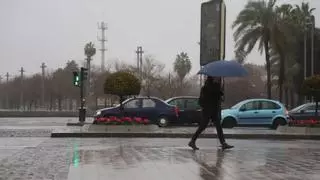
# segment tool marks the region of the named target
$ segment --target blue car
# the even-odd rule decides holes
[[[120,104],[115,107],[108,108],[97,110],[94,116],[94,124],[96,124],[98,118],[115,116],[116,117],[123,115],[126,117],[132,117],[130,118],[136,117],[147,118],[152,124],[156,124],[161,127],[165,127],[171,123],[177,122],[178,116],[178,111],[177,107],[168,104],[162,100],[154,97],[137,97],[133,98],[129,98],[123,102],[123,111],[120,110]]]
[[[289,115],[287,110],[284,105],[277,101],[272,100],[268,99],[250,99],[239,102],[235,105],[229,109],[222,110],[221,119],[222,117],[222,126],[226,128],[232,128],[236,126],[268,126],[275,129],[280,125],[284,125],[288,124],[289,120]]]

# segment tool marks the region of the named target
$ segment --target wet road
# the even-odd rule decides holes
[[[320,180],[320,145],[313,141],[261,141],[229,140],[231,144],[236,145],[235,149],[223,152],[217,149],[218,145],[216,139],[200,139],[198,144],[202,150],[194,152],[185,146],[187,139],[97,139],[62,139],[34,138],[0,138],[0,180],[7,180],[75,180],[98,180],[102,179],[119,180],[124,180],[128,179],[137,180],[163,179],[170,180],[242,180],[287,179]]]

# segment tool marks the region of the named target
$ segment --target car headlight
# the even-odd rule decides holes
[[[96,116],[99,116],[101,113],[101,111],[96,111]]]

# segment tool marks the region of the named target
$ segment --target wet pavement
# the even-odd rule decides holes
[[[130,139],[120,138],[70,139],[66,138],[62,139],[38,138],[34,137],[28,138],[1,138],[0,140],[0,180],[88,180],[96,180],[100,179],[121,180],[129,179],[138,180],[163,179],[170,180],[241,180],[289,179],[314,180],[320,180],[320,144],[316,141],[279,141],[257,140],[228,140],[231,144],[235,145],[235,149],[222,152],[218,147],[217,139],[199,139],[198,144],[200,151],[194,152],[185,146],[189,139]]]
[[[71,122],[75,123],[78,122],[78,118],[0,118],[0,137],[50,137],[52,132],[62,133],[71,132],[98,132],[105,131],[106,126],[85,125],[84,127],[76,126],[66,126],[66,124]],[[265,128],[235,128],[233,129],[224,129],[225,134],[275,134],[276,131]],[[161,128],[157,128],[151,133],[167,133],[172,134],[176,133],[188,134],[194,133],[197,127],[195,126],[193,127],[175,127]],[[210,127],[203,133],[208,134],[215,134],[215,127]],[[87,118],[86,122],[91,123],[93,120],[93,118]]]

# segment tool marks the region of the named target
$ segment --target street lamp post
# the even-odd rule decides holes
[[[306,80],[307,76],[307,28],[305,25],[304,29],[305,27],[304,32],[304,80]],[[307,100],[307,96],[304,96],[304,101],[306,104]]]
[[[315,32],[314,34],[315,28],[315,18],[312,14],[310,21],[311,19],[311,74],[313,77],[314,73],[314,38]]]
[[[311,76],[315,75],[314,74],[314,41],[315,21],[315,17],[313,15],[309,17],[308,16],[305,20],[304,39],[304,81],[307,77],[307,33],[309,29],[308,26],[312,25],[311,26],[311,31],[310,35],[311,39],[311,45],[310,47],[311,51],[310,55],[311,67]],[[305,95],[305,102],[307,101],[307,97]]]

